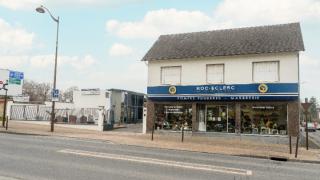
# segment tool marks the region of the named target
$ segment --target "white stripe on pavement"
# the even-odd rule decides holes
[[[163,160],[151,158],[148,158],[133,156],[115,154],[96,152],[79,150],[67,149],[62,149],[64,150],[59,150],[60,153],[73,154],[83,156],[102,158],[108,159],[119,160],[135,162],[151,164],[167,166],[171,166],[175,167],[191,169],[209,171],[222,173],[231,174],[241,175],[246,176],[251,176],[253,171],[249,170],[241,169],[218,166],[191,163],[174,161]]]

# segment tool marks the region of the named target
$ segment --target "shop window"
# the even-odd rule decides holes
[[[241,108],[241,131],[242,133],[251,134],[263,134],[286,135],[287,133],[287,106],[285,105],[242,105]]]
[[[269,62],[254,62],[253,65],[253,81],[256,82],[275,82],[279,81],[279,62],[277,61],[271,61]]]
[[[181,66],[168,66],[166,67],[161,67],[161,84],[166,85],[176,85],[181,83]]]
[[[178,131],[182,130],[182,127],[184,127],[184,130],[192,130],[192,105],[187,105],[161,104],[157,104],[159,105],[155,105],[155,118],[156,116],[155,123],[155,128],[159,130],[171,130]]]
[[[207,131],[218,132],[223,132],[234,133],[235,131],[235,115],[234,106],[232,105],[210,105],[201,104],[197,105],[197,121],[198,125],[195,127],[198,127],[198,131],[202,131],[203,132]]]
[[[224,64],[209,64],[211,65],[207,65],[206,73],[207,79],[207,83],[212,84],[217,84],[224,83]]]

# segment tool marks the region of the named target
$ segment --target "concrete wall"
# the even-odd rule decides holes
[[[106,98],[105,93],[108,91],[102,90],[101,90],[99,95],[86,95],[81,93],[81,91],[73,91],[73,95],[74,107],[77,108],[99,108],[99,106],[103,106],[106,108],[104,109],[109,109],[109,98]]]
[[[204,58],[190,59],[174,60],[170,60],[148,61],[148,86],[157,86],[161,85],[160,81],[161,73],[161,66],[182,66],[181,75],[181,85],[201,85],[206,84],[206,64],[224,64],[225,68],[225,84],[240,84],[253,83],[252,76],[252,62],[271,61],[279,61],[280,80],[281,83],[298,83],[298,58],[297,53],[277,53],[271,54],[260,54],[256,55],[236,56],[216,57]]]

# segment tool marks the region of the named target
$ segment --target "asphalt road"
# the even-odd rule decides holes
[[[318,146],[320,149],[320,130],[315,131],[317,132],[309,132],[309,134],[312,139]]]
[[[320,178],[320,164],[315,164],[291,162],[282,162],[260,159],[191,152],[140,147],[115,144],[108,142],[87,140],[70,138],[39,136],[8,134],[0,133],[0,179],[16,180],[17,179],[28,179],[32,180],[45,179],[70,179],[83,180],[105,179],[116,180],[120,179],[127,180],[143,179],[150,180],[166,179],[164,180],[178,179],[189,180],[193,179],[254,180],[286,179],[295,180],[308,179],[312,180]]]

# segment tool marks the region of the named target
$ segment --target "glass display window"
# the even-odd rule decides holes
[[[286,135],[287,133],[287,106],[285,105],[269,105],[271,104],[263,105],[251,105],[247,104],[249,105],[242,105],[241,108],[241,132],[247,134],[254,134],[277,135]]]
[[[183,127],[185,131],[186,130],[192,130],[192,105],[184,105],[164,104],[159,104],[155,106],[156,110],[155,128],[159,130],[161,129],[164,130],[171,130],[178,131],[182,130]]]

